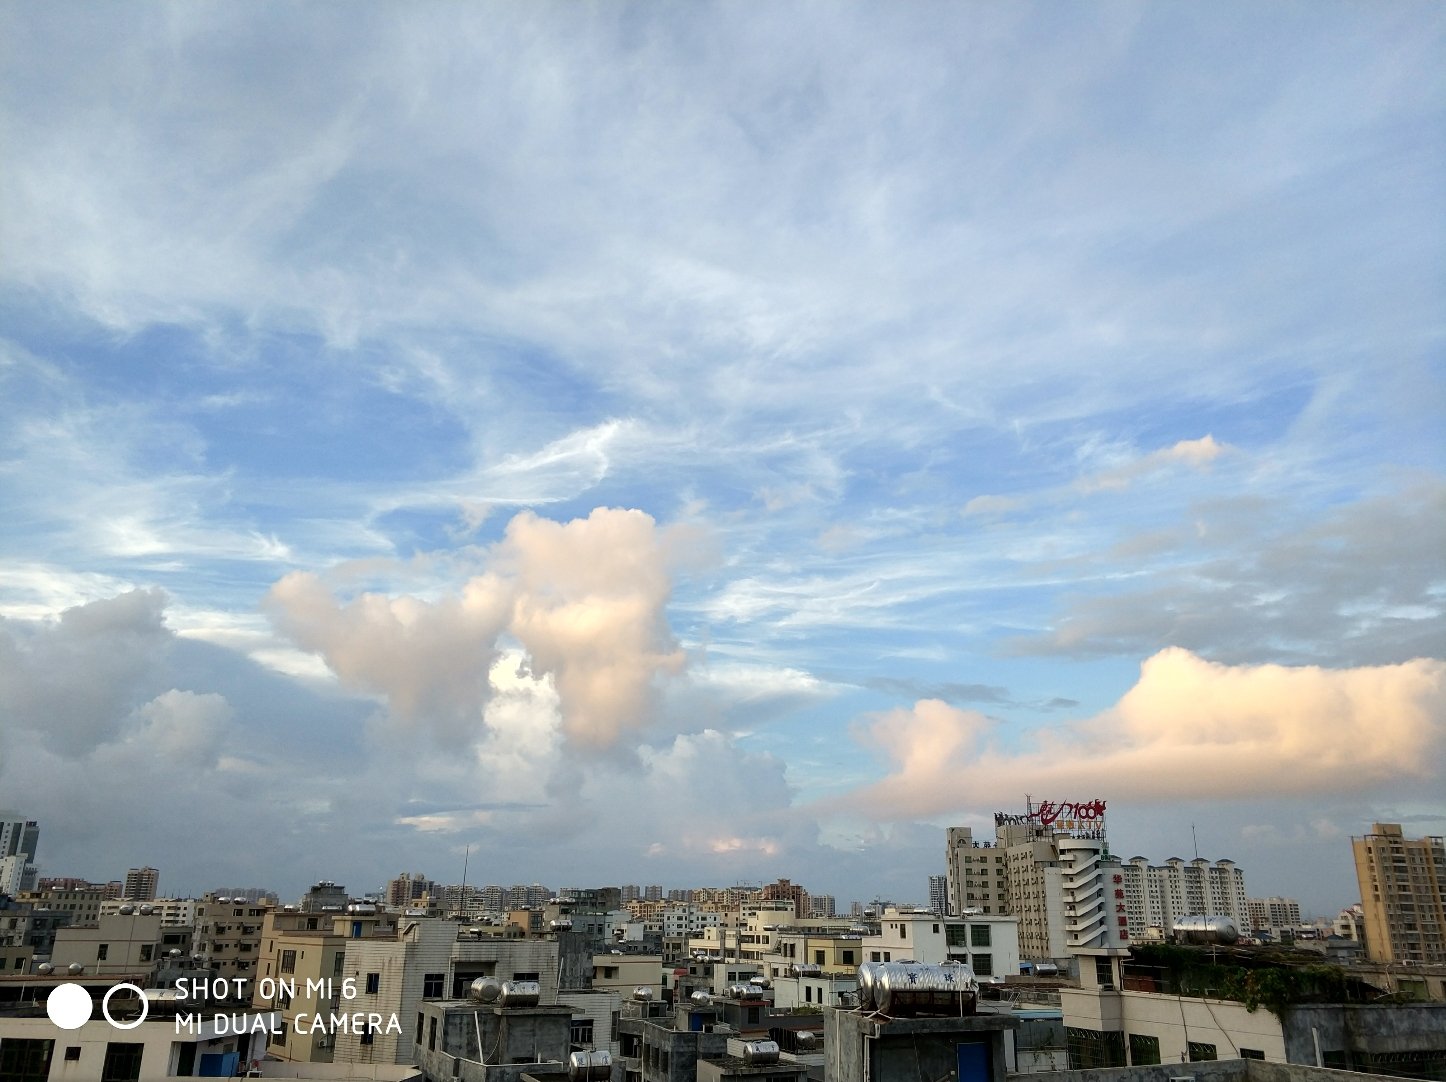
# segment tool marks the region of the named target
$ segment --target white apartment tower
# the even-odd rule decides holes
[[[38,846],[38,821],[25,819],[16,812],[0,810],[0,892],[12,895],[35,889],[37,873],[35,857]]]
[[[1104,801],[1098,800],[1082,804],[1042,802],[1037,808],[1031,803],[1024,815],[996,814],[996,850],[1002,851],[1008,911],[1018,918],[1020,957],[1035,961],[1062,960],[1075,953],[1116,953],[1129,942],[1129,918],[1124,876],[1119,861],[1110,855],[1104,825]]]
[[[1162,865],[1151,865],[1143,855],[1130,858],[1121,868],[1129,933],[1132,939],[1151,938],[1151,928],[1163,936],[1169,935],[1176,921],[1187,916],[1227,916],[1242,930],[1248,930],[1250,922],[1243,871],[1230,859],[1221,859],[1212,863],[1202,857],[1187,861],[1177,857],[1170,858]]]

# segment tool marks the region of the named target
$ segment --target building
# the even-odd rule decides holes
[[[835,896],[828,894],[810,894],[808,916],[817,919],[826,919],[835,917],[836,907]]]
[[[1264,1060],[1279,1064],[1319,1064],[1333,1069],[1440,1079],[1446,1070],[1446,1004],[1384,1004],[1381,990],[1340,971],[1321,967],[1318,953],[1243,947],[1222,953],[1217,947],[1158,945],[1136,946],[1130,955],[1098,959],[1095,966],[1081,966],[1079,988],[1065,987],[1059,991],[1072,1071],[1166,1064],[1173,1075],[1175,1064],[1232,1059]]]
[[[1020,962],[1019,921],[1012,916],[978,914],[960,917],[941,917],[926,911],[887,907],[880,916],[877,933],[863,936],[861,961],[884,962],[909,960],[926,964],[937,964],[952,961],[969,964],[978,978],[985,979],[1018,975]]]
[[[159,884],[159,871],[154,867],[129,868],[125,878],[122,898],[132,902],[150,902],[156,898]]]
[[[1251,927],[1243,871],[1230,859],[1220,859],[1213,863],[1201,857],[1188,861],[1173,856],[1160,865],[1151,865],[1145,857],[1136,856],[1123,863],[1122,870],[1129,938],[1135,941],[1169,936],[1177,920],[1190,916],[1227,916],[1243,931]]]
[[[94,925],[63,927],[56,931],[50,961],[58,972],[76,964],[88,976],[106,976],[122,979],[147,978],[158,970],[174,950],[178,956],[189,955],[191,929],[164,927],[158,913],[141,914],[133,905],[131,911],[101,916]]]
[[[948,898],[947,875],[930,875],[928,879],[928,887],[929,907],[931,911],[939,915],[946,915],[950,912]]]
[[[349,896],[344,886],[333,882],[323,880],[312,886],[302,898],[299,907],[303,912],[316,913],[344,911],[350,900]]]
[[[890,1017],[872,1012],[833,1010],[824,1014],[824,1058],[828,1082],[868,1082],[874,1080],[954,1079],[958,1082],[1005,1082],[1007,1065],[1006,1033],[1018,1027],[1020,1021],[1007,1015],[988,1013],[946,1016]]]
[[[204,909],[204,903],[196,899],[158,899],[137,907],[141,911],[159,913],[163,925],[191,928],[197,925],[199,915]],[[122,907],[134,904],[117,899],[107,899],[99,902],[99,915],[114,915],[119,913]]]
[[[176,1007],[151,1001],[143,1018],[139,1002],[134,996],[112,995],[104,1008],[124,1029],[115,1028],[102,1014],[102,1003],[114,984],[110,979],[58,976],[22,978],[23,984],[6,984],[0,1006],[0,1077],[9,1082],[63,1082],[102,1079],[158,1080],[181,1076],[233,1076],[263,1056],[264,1032],[280,1023],[278,1017],[264,1012],[253,1014],[230,1007],[193,1010],[186,1024],[178,1024]],[[80,983],[93,1005],[90,1020],[71,1030],[58,1030],[43,1005],[52,988],[63,983]],[[391,1082],[400,1082],[411,1075],[394,1075]]]
[[[22,892],[16,896],[17,901],[31,905],[36,909],[66,913],[69,918],[68,923],[74,925],[96,924],[106,904],[104,886],[97,884],[86,884],[76,887],[49,887],[33,891]],[[115,902],[114,907],[118,910],[121,902]]]
[[[512,939],[470,933],[465,925],[432,918],[401,918],[395,932],[349,938],[345,950],[343,978],[350,979],[357,995],[346,1004],[353,1011],[380,1014],[383,1018],[415,1021],[420,1005],[427,1001],[463,998],[473,979],[490,976],[502,981],[530,981],[539,984],[541,1004],[556,1005],[560,990],[585,990],[590,983],[592,956],[580,940],[574,943],[561,936]],[[382,1030],[366,1041],[367,1033],[336,1034],[334,1061],[350,1063],[408,1063],[415,1053],[415,1026],[408,1024],[399,1033]]]
[[[950,827],[946,835],[947,873],[947,908],[951,915],[962,915],[970,909],[987,914],[1010,913],[1008,884],[1004,852],[991,843],[975,841],[970,827]]]
[[[397,908],[408,907],[434,891],[435,885],[421,872],[400,874],[388,882],[382,899],[386,905]]]
[[[310,914],[289,908],[284,910],[265,909],[254,981],[251,986],[253,1008],[274,1010],[282,1016],[282,1024],[267,1039],[266,1053],[277,1058],[295,1062],[332,1062],[335,1034],[306,1024],[308,1020],[342,1007],[342,982],[344,975],[344,955],[351,928],[346,916]],[[367,922],[373,930],[382,929],[393,934],[395,925],[391,917],[378,917]]]
[[[195,949],[208,966],[212,974],[236,985],[249,998],[250,982],[257,979],[265,918],[270,909],[269,905],[248,902],[242,898],[207,894],[198,905],[195,926]]]
[[[1009,912],[1019,919],[1019,951],[1025,960],[1071,965],[1072,956],[1085,952],[1121,950],[1130,938],[1126,883],[1119,861],[1109,853],[1104,816],[1104,800],[1081,803],[1029,802],[1023,815],[996,813],[996,849],[1002,850],[1003,862],[987,862],[990,869],[1005,868]]]
[[[35,888],[38,873],[35,863],[38,846],[38,821],[25,819],[14,811],[0,811],[0,893],[15,895]]]
[[[1299,904],[1296,899],[1277,896],[1266,898],[1248,898],[1246,902],[1247,919],[1242,929],[1253,931],[1277,928],[1295,928],[1301,924],[1301,913]]]
[[[1407,840],[1400,824],[1375,823],[1370,834],[1351,840],[1361,897],[1367,954],[1373,961],[1419,964],[1446,964],[1446,841],[1439,835]]]
[[[794,917],[799,918],[806,917],[808,909],[808,892],[800,885],[792,883],[789,879],[782,878],[761,888],[760,897],[762,901],[789,901],[793,903]]]

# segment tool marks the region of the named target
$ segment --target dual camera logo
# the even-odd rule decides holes
[[[120,1030],[131,1030],[139,1026],[148,1017],[149,1001],[144,991],[138,986],[128,983],[119,983],[108,989],[102,999],[100,1008],[102,1016],[113,1028]],[[83,986],[69,982],[57,986],[51,991],[46,1002],[46,1010],[51,1021],[61,1030],[77,1030],[92,1019],[94,1005],[90,992]],[[122,991],[132,992],[140,998],[141,1008],[139,1018],[126,1022],[119,1021],[112,1017],[109,1008],[112,997]]]

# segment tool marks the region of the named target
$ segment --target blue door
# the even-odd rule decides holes
[[[989,1082],[991,1077],[988,1045],[982,1042],[975,1042],[956,1045],[957,1061],[957,1082]]]

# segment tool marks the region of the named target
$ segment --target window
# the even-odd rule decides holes
[[[108,959],[108,944],[103,943],[98,945],[97,950],[97,961],[103,961]]]
[[[415,1043],[420,1045],[423,1040],[425,1017],[420,1011],[417,1016],[417,1022],[415,1039]]]
[[[1217,1059],[1217,1050],[1214,1044],[1191,1041],[1187,1044],[1189,1062],[1212,1061]]]
[[[125,1043],[113,1042],[107,1044],[101,1078],[101,1082],[137,1082],[140,1076],[141,1063],[144,1045],[137,1043]]]
[[[570,1023],[569,1039],[572,1044],[579,1045],[591,1045],[594,1041],[594,1021],[590,1018],[573,1018]]]
[[[1240,1047],[1238,1056],[1242,1059],[1255,1059],[1262,1060],[1265,1058],[1262,1050]]]
[[[430,973],[423,976],[423,998],[442,998],[445,981],[445,973]]]
[[[970,946],[975,947],[982,947],[987,948],[992,946],[990,926],[986,924],[970,925]]]
[[[296,962],[296,954],[295,950],[284,950],[281,952],[280,973],[285,974],[294,974]]]
[[[1100,1068],[1126,1067],[1124,1034],[1119,1031],[1100,1031],[1081,1028],[1068,1027],[1066,1031],[1069,1065],[1070,1070],[1084,1070]]]
[[[540,978],[539,972],[515,972],[513,975],[513,980],[518,982],[525,981],[537,982]]]
[[[971,956],[972,967],[976,975],[981,976],[993,976],[992,954],[984,953],[976,953]]]
[[[855,961],[855,953],[852,949],[841,951],[842,959],[842,963],[846,965],[852,965]]]
[[[17,1082],[45,1082],[49,1074],[54,1042],[48,1039],[24,1039],[6,1037],[0,1044],[0,1078]]]
[[[436,1017],[429,1019],[428,1028],[428,1046],[429,1050],[435,1050],[436,1045],[437,1027],[437,1020]]]
[[[1137,1034],[1129,1034],[1130,1066],[1136,1066],[1157,1065],[1161,1063],[1160,1055],[1159,1040],[1156,1036]]]
[[[66,1061],[78,1061],[81,1056],[81,1046],[67,1046],[64,1057]]]
[[[142,962],[149,962],[152,960],[153,944],[142,944],[140,948],[140,955],[139,960]]]
[[[365,984],[365,993],[373,996],[379,992],[379,984],[380,974],[376,972],[366,973]]]
[[[360,1036],[359,1041],[360,1045],[372,1045],[374,1042],[374,1027],[369,1021],[366,1028]]]
[[[825,962],[825,951],[821,950],[815,950],[814,955],[814,963],[822,966]]]

